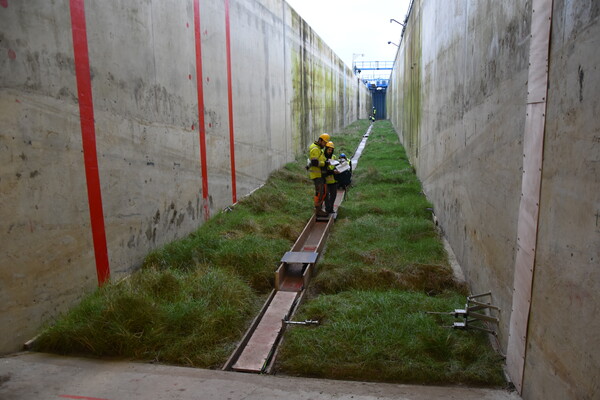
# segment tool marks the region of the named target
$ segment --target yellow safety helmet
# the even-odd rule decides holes
[[[328,141],[326,145],[326,147],[329,147],[333,149],[335,148],[334,145],[335,144],[331,141]]]
[[[319,139],[321,139],[326,142],[329,142],[330,140],[330,135],[328,133],[324,133],[319,136]]]

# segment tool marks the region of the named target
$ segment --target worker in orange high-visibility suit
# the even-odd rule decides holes
[[[330,139],[330,135],[324,132],[317,140],[309,146],[308,166],[309,177],[313,182],[315,187],[314,204],[316,216],[323,217],[329,215],[321,209],[326,196],[326,191],[325,178],[322,173],[322,168],[325,168],[325,163],[326,159],[323,150],[325,146]]]

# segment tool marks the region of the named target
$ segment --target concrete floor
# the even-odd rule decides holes
[[[384,399],[417,400],[444,399],[477,400],[516,400],[521,398],[517,394],[505,391],[478,388],[422,386],[339,381],[250,374],[119,361],[96,360],[37,353],[18,353],[0,358],[0,400],[70,399],[97,400],[123,400],[138,399],[151,400],[182,399],[257,400],[282,399],[291,400],[344,399],[361,400]]]

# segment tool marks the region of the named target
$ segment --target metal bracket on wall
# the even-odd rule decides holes
[[[467,298],[467,302],[464,309],[456,309],[452,312],[426,312],[427,314],[446,315],[451,315],[455,318],[461,318],[463,321],[458,321],[447,327],[455,329],[473,329],[483,331],[491,334],[495,336],[497,335],[496,331],[487,327],[490,323],[497,324],[499,323],[499,318],[495,316],[482,313],[480,311],[488,311],[493,310],[498,313],[502,310],[496,306],[495,306],[488,302],[483,302],[479,300],[481,297],[491,296],[491,292],[481,294],[468,296]]]

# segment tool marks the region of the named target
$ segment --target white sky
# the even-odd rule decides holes
[[[390,41],[399,44],[402,26],[394,22],[390,23],[391,18],[403,23],[408,10],[410,0],[286,0],[339,57],[351,68],[354,54],[356,61],[394,61],[397,50],[396,46],[386,43]],[[364,71],[361,76],[366,78],[370,71]],[[378,71],[383,73],[388,76],[388,71]]]

